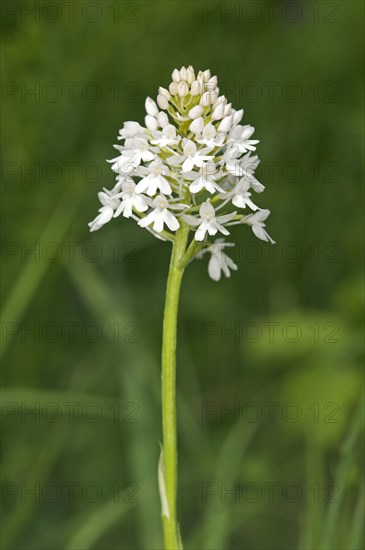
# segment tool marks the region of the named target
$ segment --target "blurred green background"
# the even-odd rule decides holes
[[[9,549],[161,549],[162,542],[157,481],[160,429],[160,370],[161,324],[170,245],[158,241],[131,221],[119,218],[92,235],[86,226],[98,210],[97,193],[103,186],[111,188],[115,179],[105,159],[113,157],[117,134],[124,120],[143,121],[145,96],[156,97],[158,85],[168,86],[172,69],[190,64],[218,75],[220,87],[237,108],[245,107],[245,122],[255,126],[260,159],[259,178],[267,187],[258,204],[272,211],[267,228],[278,244],[272,248],[254,238],[249,228],[233,229],[238,272],[217,284],[208,278],[206,262],[194,262],[185,273],[181,299],[178,346],[179,465],[179,519],[186,549],[237,549],[361,549],[364,502],[361,462],[363,418],[361,406],[362,376],[362,234],[361,181],[363,80],[360,75],[363,4],[357,1],[321,2],[108,2],[2,2],[2,184],[4,215],[3,233],[2,342],[3,359],[2,548]]]

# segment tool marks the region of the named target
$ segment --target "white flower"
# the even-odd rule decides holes
[[[230,270],[236,271],[238,268],[234,261],[227,255],[223,252],[224,248],[235,246],[233,243],[224,242],[224,239],[217,239],[211,246],[203,251],[211,254],[211,256],[208,265],[208,273],[211,279],[215,281],[220,281],[222,272],[228,279],[230,276]]]
[[[112,219],[114,213],[113,209],[107,206],[103,207],[102,207],[97,211],[99,211],[99,215],[91,222],[90,221],[88,225],[89,227],[91,232],[93,232],[98,230],[104,225]]]
[[[239,177],[243,177],[249,180],[252,189],[257,192],[262,192],[265,188],[256,178],[254,175],[254,171],[258,165],[259,161],[257,156],[251,157],[249,153],[240,159],[231,160],[226,163],[226,169],[228,173],[234,176]]]
[[[216,147],[220,147],[224,143],[225,137],[224,133],[217,134],[216,128],[212,123],[208,123],[204,128],[202,133],[202,137],[195,139],[199,144],[203,144],[212,149]]]
[[[137,122],[132,121],[129,121],[125,122],[122,129],[120,129],[119,133],[118,140],[124,139],[130,137],[134,137],[138,135],[143,135],[143,127]]]
[[[147,192],[148,195],[151,196],[155,195],[158,189],[164,194],[170,195],[172,191],[170,184],[167,180],[162,174],[168,174],[168,168],[162,163],[160,159],[156,159],[156,160],[150,163],[147,169],[148,169],[149,174],[145,177],[137,184],[136,191],[139,193]]]
[[[214,191],[222,192],[222,190],[219,186],[214,180],[214,174],[211,173],[211,165],[208,163],[204,163],[201,169],[199,174],[190,185],[189,189],[191,193],[197,193],[204,189],[212,194],[216,192]]]
[[[136,190],[136,186],[135,182],[131,179],[125,179],[122,184],[123,191],[116,196],[116,199],[120,197],[122,201],[114,213],[114,217],[118,217],[122,212],[124,217],[128,218],[131,217],[134,208],[139,212],[143,212],[147,210],[148,206],[145,198]]]
[[[248,206],[255,212],[258,208],[253,202],[250,198],[252,194],[249,191],[251,183],[249,178],[243,178],[239,180],[239,181],[230,193],[224,193],[220,196],[223,198],[230,198],[233,205],[239,208],[244,208]]]
[[[131,165],[140,165],[141,161],[150,161],[155,158],[155,154],[150,151],[147,139],[139,137],[134,137],[125,139],[125,147],[116,146],[122,154],[108,162],[113,162],[112,169],[114,171],[121,174],[129,173]]]
[[[176,133],[176,127],[171,124],[167,124],[163,129],[162,132],[156,132],[154,137],[156,138],[150,141],[152,144],[157,145],[162,148],[168,145],[177,145],[181,138]]]
[[[112,166],[112,170],[121,176],[126,176],[131,174],[135,172],[138,166],[136,162],[129,156],[125,155],[120,156],[107,162],[113,162]]]
[[[153,222],[153,229],[159,234],[163,229],[165,223],[171,231],[176,231],[180,226],[180,225],[176,217],[168,210],[169,204],[168,200],[164,196],[160,195],[155,198],[153,202],[154,210],[147,215],[146,217],[141,219],[138,223],[139,226],[144,227],[151,225]]]
[[[104,225],[112,219],[114,213],[114,209],[118,207],[120,202],[119,199],[112,197],[106,192],[99,192],[98,197],[100,202],[103,206],[99,209],[99,213],[97,217],[93,221],[88,224],[91,232],[97,231]]]
[[[194,166],[201,167],[205,161],[210,159],[211,157],[206,155],[205,153],[209,152],[209,149],[202,149],[199,151],[196,144],[192,141],[184,138],[183,145],[183,158],[185,159],[182,165],[183,172],[187,172],[193,170]]]
[[[252,126],[248,125],[245,126],[237,125],[230,131],[229,136],[228,143],[232,144],[233,148],[238,150],[241,153],[245,153],[249,151],[256,151],[256,144],[259,143],[259,140],[250,140],[250,138],[256,129]]]
[[[199,210],[200,218],[196,218],[190,215],[184,215],[184,220],[190,225],[195,226],[199,226],[194,237],[196,241],[203,241],[207,232],[211,236],[216,234],[218,231],[225,235],[229,235],[229,231],[221,224],[223,224],[235,218],[236,212],[222,216],[216,217],[215,210],[209,199],[202,203]]]
[[[252,226],[252,230],[256,237],[260,239],[272,243],[270,244],[275,244],[275,241],[270,237],[265,229],[266,224],[264,222],[270,214],[270,210],[260,210],[243,218],[242,223],[244,223]]]

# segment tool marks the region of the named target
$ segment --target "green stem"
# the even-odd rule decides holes
[[[162,417],[163,431],[164,489],[167,505],[163,507],[162,515],[165,547],[166,550],[177,550],[181,548],[180,538],[176,516],[177,482],[177,446],[176,423],[176,341],[178,308],[180,288],[184,269],[180,264],[185,253],[189,231],[188,225],[181,221],[181,226],[176,233],[173,246],[167,284],[163,326],[162,359]]]
[[[205,243],[199,243],[193,239],[190,244],[185,253],[180,264],[180,267],[185,268],[192,259],[198,252],[204,248]]]

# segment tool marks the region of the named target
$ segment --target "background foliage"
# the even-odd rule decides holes
[[[361,209],[362,79],[359,75],[363,3],[351,0],[336,2],[75,2],[73,15],[66,2],[3,2],[2,177],[6,223],[3,228],[4,261],[2,344],[5,366],[3,373],[3,490],[2,541],[4,549],[159,549],[162,545],[156,475],[160,437],[160,352],[162,311],[170,245],[161,243],[129,221],[119,218],[92,235],[86,225],[97,213],[96,191],[113,185],[113,176],[104,159],[112,157],[117,133],[124,120],[143,120],[145,96],[155,96],[159,85],[168,85],[172,68],[188,64],[217,73],[222,89],[237,108],[245,107],[245,121],[254,125],[259,139],[260,179],[267,185],[262,204],[272,210],[268,230],[278,243],[274,249],[254,238],[247,227],[233,232],[239,271],[217,285],[208,279],[205,262],[195,262],[186,272],[182,292],[179,331],[178,365],[180,478],[179,515],[186,549],[360,549],[363,502],[361,466],[361,360],[362,344]],[[225,488],[237,491],[225,496]]]

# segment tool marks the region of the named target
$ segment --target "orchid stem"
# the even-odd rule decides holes
[[[177,441],[176,418],[176,340],[179,296],[184,267],[181,267],[181,262],[186,250],[189,231],[189,226],[181,220],[181,225],[176,233],[173,245],[167,284],[163,326],[162,359],[162,410],[163,444],[162,467],[160,473],[160,488],[165,550],[180,550],[182,546],[176,516],[177,486]]]

